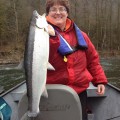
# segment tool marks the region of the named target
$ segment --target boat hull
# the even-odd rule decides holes
[[[81,105],[79,104],[80,102],[77,95],[74,90],[70,90],[72,89],[67,86],[63,85],[47,85],[47,88],[49,97],[48,99],[43,97],[40,104],[41,114],[39,114],[37,119],[41,118],[41,120],[51,120],[50,116],[55,116],[51,119],[54,120],[58,119],[57,120],[61,119],[66,120],[73,120],[73,118],[69,116],[78,116],[77,120],[81,120]],[[88,100],[88,109],[89,111],[88,116],[89,120],[120,120],[120,90],[110,84],[107,84],[106,87],[106,91],[105,95],[101,96],[100,96],[96,94],[96,89],[98,89],[90,84],[90,86],[87,90]],[[11,107],[12,109],[12,113],[11,120],[18,120],[22,118],[27,111],[27,97],[25,93],[26,91],[26,85],[24,82],[22,83],[13,89],[9,90],[9,92],[7,92],[1,95],[5,100]],[[67,119],[65,116],[65,119],[59,117],[64,117],[64,115],[66,112],[66,110],[69,114]],[[75,100],[70,103],[72,104],[71,106],[69,102],[71,100]],[[74,111],[74,106],[77,106],[77,109],[75,110]],[[69,96],[68,94],[72,95],[71,97],[67,97]],[[62,94],[65,94],[63,98]],[[65,101],[66,99],[66,103]],[[73,104],[73,108],[72,106]],[[72,110],[72,114],[71,112]]]

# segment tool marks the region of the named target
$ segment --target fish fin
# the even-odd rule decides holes
[[[48,61],[48,64],[47,69],[50,70],[55,70],[55,69]]]
[[[48,95],[46,87],[45,88],[42,95],[43,97],[48,98]]]

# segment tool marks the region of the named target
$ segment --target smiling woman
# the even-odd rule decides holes
[[[49,13],[48,12],[48,17],[47,18],[51,21],[53,21],[54,25],[58,26],[62,31],[65,29],[66,21],[67,16],[68,18],[68,12],[67,14],[66,8],[60,5],[54,5],[54,7],[51,7]]]
[[[67,0],[65,1],[61,0],[57,1],[55,0],[51,1],[53,0],[48,0],[46,4],[46,10],[48,17],[47,15],[47,19],[50,19],[48,20],[53,21],[54,25],[58,26],[62,31],[65,29],[66,21],[67,16],[68,18],[69,8],[69,4]]]
[[[47,0],[46,3],[46,10],[47,16],[46,16],[48,24],[53,27],[55,31],[55,35],[54,36],[50,36],[50,49],[49,62],[54,66],[55,70],[56,71],[48,71],[47,76],[47,84],[63,84],[69,86],[75,90],[78,94],[79,95],[82,107],[82,115],[83,119],[81,120],[87,120],[87,111],[86,113],[87,107],[87,94],[86,90],[89,86],[90,81],[91,82],[96,86],[97,86],[97,94],[102,95],[104,94],[105,90],[105,86],[104,86],[107,82],[107,80],[99,61],[99,57],[97,52],[94,46],[91,42],[88,36],[84,32],[80,30],[76,24],[68,17],[69,13],[69,0]]]

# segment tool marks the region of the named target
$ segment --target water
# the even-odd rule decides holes
[[[20,69],[16,69],[16,66],[18,65],[7,65],[7,67],[5,66],[0,66],[0,93],[3,92],[7,91],[8,90],[13,87],[19,83],[20,83],[25,80],[24,71],[25,70]]]
[[[3,89],[1,86],[3,86],[4,87],[4,91],[4,92],[8,90],[17,84],[25,80],[24,71],[24,70],[17,69],[13,69],[18,65],[7,65],[7,67],[5,66],[0,66],[0,87],[0,92],[2,91],[1,89]],[[101,61],[101,65],[102,65],[106,75],[108,79],[108,82],[119,88],[120,88],[120,58],[107,58],[109,59],[102,58]]]
[[[107,59],[103,58],[102,60],[101,58],[101,63],[102,65],[108,80],[108,82],[119,88],[120,88],[120,58],[109,58]]]

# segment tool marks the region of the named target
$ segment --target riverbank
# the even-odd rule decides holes
[[[23,54],[19,53],[15,53],[13,54],[8,54],[4,55],[0,54],[0,65],[9,64],[19,64],[20,62],[23,58]],[[120,58],[120,51],[110,51],[112,52],[108,51],[98,51],[98,52],[100,56],[100,58],[114,58],[112,57],[116,58],[114,57],[119,58]]]
[[[120,56],[120,49],[119,51],[113,50],[111,51],[98,51],[99,54],[101,58],[108,58],[115,57],[119,58]]]
[[[16,54],[2,55],[0,55],[0,65],[9,64],[17,64],[23,59],[23,55],[19,54],[21,53],[16,53]]]

